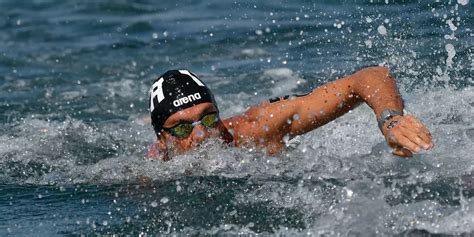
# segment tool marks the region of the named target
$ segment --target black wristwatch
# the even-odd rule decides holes
[[[378,120],[378,125],[381,131],[383,131],[382,127],[383,127],[384,124],[395,116],[399,115],[403,115],[403,112],[396,111],[396,110],[387,109],[381,112],[380,117]],[[387,126],[387,128],[391,128],[395,126],[398,121],[394,120],[395,121],[391,121]]]

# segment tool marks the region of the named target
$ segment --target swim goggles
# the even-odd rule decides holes
[[[175,126],[171,128],[163,128],[164,131],[168,132],[174,136],[182,138],[189,136],[192,132],[195,126],[202,124],[205,128],[211,128],[215,126],[219,120],[218,112],[214,112],[209,114],[204,115],[201,119],[195,122],[191,123],[182,123]]]

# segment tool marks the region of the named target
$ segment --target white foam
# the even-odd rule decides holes
[[[27,120],[13,129],[20,131],[13,139],[10,135],[0,135],[2,162],[9,160],[20,160],[26,163],[35,160],[59,169],[43,176],[31,178],[28,182],[46,182],[52,177],[64,176],[55,182],[94,182],[98,180],[102,182],[119,182],[133,178],[141,174],[149,174],[154,178],[176,177],[186,173],[196,175],[208,174],[235,177],[243,177],[251,175],[271,176],[280,173],[299,176],[316,169],[318,176],[329,178],[348,178],[363,175],[367,162],[377,162],[381,173],[388,169],[403,171],[413,164],[404,165],[402,161],[392,156],[377,127],[371,111],[366,105],[315,131],[300,137],[296,145],[296,149],[286,154],[292,161],[288,163],[279,157],[267,157],[259,152],[243,150],[239,148],[222,148],[217,141],[212,141],[195,153],[180,156],[170,162],[144,161],[143,156],[145,148],[155,137],[146,123],[114,124],[104,124],[98,129],[76,120],[69,120],[62,122],[48,122],[36,119]],[[432,157],[423,160],[422,164],[431,166],[438,176],[453,176],[469,172],[471,161],[467,158],[472,151],[472,137],[466,136],[465,131],[472,123],[472,107],[468,98],[473,98],[472,90],[467,89],[458,93],[455,97],[443,97],[445,91],[433,92],[423,95],[411,95],[406,99],[408,108],[428,124],[434,135],[436,147],[433,151],[419,156],[418,160],[423,157]],[[103,159],[98,156],[98,162],[86,165],[74,165],[74,159],[85,159],[84,154],[70,149],[76,146],[83,147],[88,144],[94,149],[110,148],[118,149],[117,156]],[[435,104],[439,96],[444,98],[444,104]],[[240,109],[228,110],[229,114],[245,109],[243,105]],[[79,140],[70,140],[76,136]],[[133,146],[142,146],[142,148],[133,148]],[[454,136],[460,139],[450,139]]]
[[[421,219],[416,226],[420,229],[425,229],[432,233],[443,234],[453,234],[472,233],[474,230],[474,200],[468,199],[462,204],[461,208],[457,209],[453,209],[449,210],[444,213],[439,213],[435,208],[431,208],[434,212],[438,212],[439,218],[432,218],[425,220]],[[434,206],[439,208],[438,205],[432,205]]]
[[[108,93],[108,96],[111,97],[117,96],[125,98],[136,98],[138,94],[139,95],[144,96],[144,92],[148,91],[149,89],[149,85],[141,84],[143,83],[138,83],[134,80],[130,79],[121,79],[122,80],[118,80],[106,83],[105,86],[99,86],[101,87],[105,87]],[[134,74],[129,74],[131,75],[125,75],[126,78],[128,77],[131,78],[138,76]]]
[[[403,191],[399,187],[414,185],[419,189],[422,185],[443,184],[453,178],[469,177],[473,170],[473,115],[474,94],[471,88],[460,90],[447,89],[418,92],[404,95],[407,109],[416,115],[431,129],[435,144],[434,150],[408,160],[392,156],[377,126],[372,112],[369,107],[363,106],[317,130],[300,137],[291,150],[276,156],[267,156],[263,152],[250,148],[227,148],[217,140],[208,140],[196,151],[183,155],[179,155],[169,162],[143,160],[144,148],[155,138],[151,129],[146,123],[133,122],[138,118],[133,117],[128,121],[90,125],[75,119],[49,122],[41,119],[27,119],[11,126],[11,134],[0,134],[0,165],[3,169],[2,180],[16,183],[49,184],[94,183],[98,184],[123,183],[137,180],[142,176],[161,181],[179,179],[183,177],[214,176],[228,178],[244,178],[259,185],[258,189],[239,193],[234,200],[237,204],[255,204],[264,202],[275,208],[289,208],[293,210],[302,210],[302,220],[308,221],[308,228],[303,231],[311,234],[352,235],[376,232],[388,235],[415,228],[424,229],[434,233],[459,233],[472,231],[473,200],[465,200],[461,206],[445,205],[435,200],[416,201],[416,191],[411,203],[389,204],[389,197],[399,197]],[[224,101],[229,97],[242,99],[234,108],[231,102],[224,103],[220,106],[228,114],[240,112],[253,100],[247,93],[216,96],[219,101]],[[246,232],[244,227],[228,222],[226,227],[212,229],[221,233]],[[298,230],[282,228],[274,231],[283,235],[299,233]],[[287,70],[280,70],[270,75],[282,75],[285,79],[293,73]],[[387,177],[392,177],[394,185],[385,185],[383,181]],[[41,173],[34,162],[46,168]],[[77,160],[89,161],[81,164]]]
[[[267,53],[264,49],[258,48],[250,48],[246,49],[242,49],[241,51],[241,55],[248,57],[255,57],[259,56],[268,55],[268,51]]]
[[[265,79],[269,80],[272,85],[271,92],[273,96],[281,96],[289,94],[300,85],[307,82],[289,68],[275,68],[273,69],[269,69],[265,70],[260,80]]]

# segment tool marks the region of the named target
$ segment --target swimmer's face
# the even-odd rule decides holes
[[[168,144],[171,143],[174,149],[179,152],[185,151],[197,146],[206,139],[212,137],[218,137],[225,129],[225,128],[222,122],[216,115],[218,116],[217,108],[211,103],[202,103],[175,113],[168,118],[164,124],[164,130],[160,139]],[[194,127],[189,125],[194,123]]]

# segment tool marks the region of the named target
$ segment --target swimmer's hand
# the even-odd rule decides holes
[[[149,145],[147,153],[144,158],[148,160],[159,160],[166,161],[170,160],[170,156],[169,158],[167,151],[166,153],[163,148],[161,149],[160,150],[160,146],[158,143],[154,143]]]
[[[383,126],[383,133],[389,146],[393,149],[392,152],[395,155],[403,157],[411,157],[413,153],[417,153],[423,150],[428,150],[434,147],[432,140],[432,137],[428,129],[417,119],[411,115],[403,115],[405,116],[398,115],[400,116],[395,116],[391,119],[385,122]]]
[[[149,145],[148,150],[145,156],[145,159],[152,160],[159,160],[160,158],[159,154],[159,150],[156,144],[157,143],[154,143]]]

